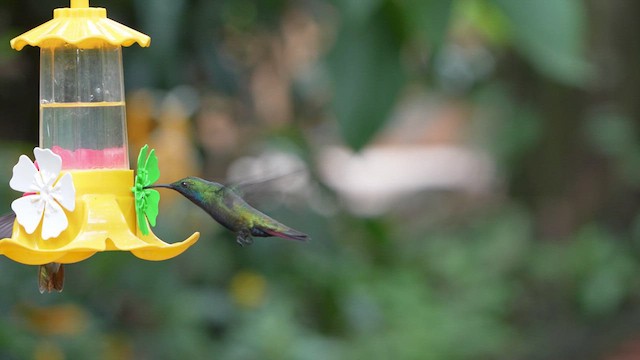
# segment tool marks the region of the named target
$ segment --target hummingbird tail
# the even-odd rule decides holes
[[[310,237],[306,234],[290,228],[284,229],[276,229],[264,228],[260,229],[271,236],[279,237],[285,239],[293,240],[304,241],[310,240]]]

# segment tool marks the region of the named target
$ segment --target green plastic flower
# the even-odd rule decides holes
[[[153,184],[159,179],[160,175],[158,164],[158,159],[153,148],[147,155],[148,145],[145,145],[140,151],[137,162],[137,170],[135,178],[135,185],[132,189],[135,196],[135,202],[137,219],[139,228],[144,235],[150,233],[146,218],[151,226],[156,226],[156,218],[158,214],[158,208],[160,197],[159,192],[153,189],[145,189],[145,187]]]

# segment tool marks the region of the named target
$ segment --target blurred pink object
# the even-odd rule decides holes
[[[102,150],[98,150],[81,148],[74,151],[68,150],[56,145],[51,150],[62,158],[62,169],[112,169],[125,168],[127,155],[124,147],[116,148],[107,148]]]

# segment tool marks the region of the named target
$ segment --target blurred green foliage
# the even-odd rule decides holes
[[[220,180],[238,158],[276,149],[303,159],[317,182],[308,186],[314,196],[291,201],[268,201],[259,205],[270,215],[312,235],[313,241],[305,245],[272,239],[258,239],[252,247],[238,248],[231,235],[186,201],[165,196],[155,232],[163,239],[181,240],[193,231],[202,231],[200,242],[179,257],[160,263],[144,262],[128,254],[108,252],[67,267],[66,288],[61,294],[38,295],[35,268],[0,258],[0,359],[177,359],[608,359],[617,355],[640,356],[632,345],[638,342],[640,241],[639,193],[640,145],[638,134],[640,76],[635,69],[640,59],[637,14],[640,3],[567,0],[396,0],[346,1],[164,0],[92,1],[91,5],[108,7],[110,17],[152,36],[150,49],[128,48],[123,52],[128,95],[142,89],[157,99],[181,86],[196,94],[192,110],[186,109],[192,149],[180,148],[165,140],[164,148],[179,155],[197,154],[200,176]],[[345,200],[318,177],[323,147],[339,143],[361,152],[373,146],[401,147],[410,143],[408,135],[391,142],[384,132],[391,130],[413,94],[421,94],[434,102],[452,104],[467,114],[452,140],[437,139],[451,146],[468,147],[491,158],[497,173],[489,190],[479,195],[432,189],[419,192],[380,215],[365,217],[349,211]],[[6,129],[0,148],[0,183],[8,183],[15,160],[37,143],[38,52],[31,48],[15,54],[7,40],[50,19],[52,7],[68,6],[66,2],[27,1],[0,1],[0,34],[6,46],[0,48],[0,97]],[[150,112],[154,129],[162,129],[163,108],[157,101]],[[6,211],[16,194],[7,187],[0,187],[0,198]],[[158,132],[137,130],[147,142],[158,138]],[[426,115],[412,130],[419,134],[431,119]],[[129,110],[141,100],[128,100]],[[164,174],[175,170],[161,165]]]

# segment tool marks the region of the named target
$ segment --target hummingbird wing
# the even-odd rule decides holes
[[[309,184],[309,171],[305,168],[299,168],[294,170],[272,175],[267,177],[255,177],[238,181],[233,181],[227,184],[226,187],[240,196],[251,201],[262,201],[271,200],[275,197],[287,192],[293,187],[298,188],[300,183]]]
[[[13,231],[13,227],[16,216],[14,212],[10,212],[0,217],[0,239],[8,238],[12,236]]]
[[[232,188],[238,191],[249,189],[256,186],[260,187],[264,187],[270,183],[277,182],[285,178],[294,176],[299,175],[308,176],[308,170],[304,167],[278,174],[276,174],[266,177],[257,177],[250,179],[245,179],[241,181],[237,182],[233,182],[226,187]]]

